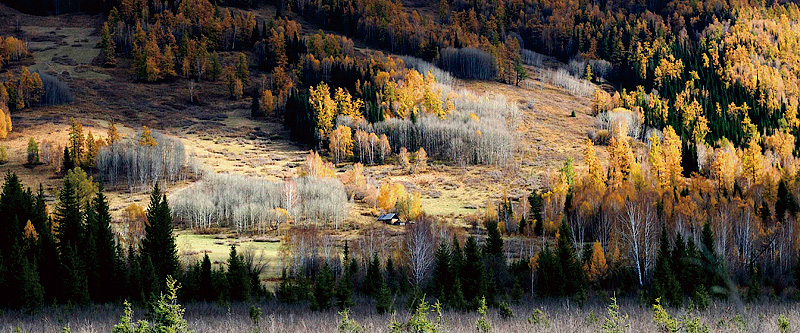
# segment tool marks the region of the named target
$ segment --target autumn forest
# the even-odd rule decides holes
[[[790,332],[800,325],[800,85],[800,8],[794,1],[700,0],[475,0],[217,0],[1,1],[0,19],[0,259],[0,330],[19,332],[441,332],[751,332]]]

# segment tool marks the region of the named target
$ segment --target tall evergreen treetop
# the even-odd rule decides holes
[[[173,233],[172,218],[166,197],[160,190],[157,182],[150,196],[150,202],[147,213],[147,224],[145,228],[145,236],[141,244],[141,249],[142,255],[149,257],[152,262],[159,281],[165,281],[167,276],[174,275],[178,268],[178,263],[177,250]]]

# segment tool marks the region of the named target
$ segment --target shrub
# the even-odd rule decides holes
[[[608,306],[608,314],[602,327],[602,331],[608,333],[626,332],[630,325],[627,323],[628,315],[624,315],[620,314],[619,310],[619,306],[617,304],[616,298],[611,298],[611,302]]]
[[[782,314],[778,317],[777,322],[779,332],[784,333],[789,331],[790,329],[790,323],[788,318]]]
[[[550,327],[550,323],[549,316],[544,312],[540,309],[538,308],[533,311],[533,312],[529,318],[528,317],[528,322],[533,325],[542,325],[548,328]]]
[[[500,302],[500,303],[498,307],[498,311],[501,317],[505,319],[508,319],[514,317],[513,311],[508,303],[504,301]]]
[[[339,316],[341,317],[340,323],[338,327],[338,332],[343,333],[355,333],[364,331],[364,329],[358,322],[354,320],[349,317],[349,309],[345,309],[339,312]]]

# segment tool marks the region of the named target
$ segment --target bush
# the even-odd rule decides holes
[[[492,80],[497,77],[497,70],[494,58],[488,53],[478,49],[469,47],[458,49],[450,47],[440,51],[439,67],[460,78],[467,79]]]
[[[513,311],[508,303],[504,301],[500,302],[500,303],[498,307],[498,311],[501,317],[505,319],[508,319],[514,317]]]

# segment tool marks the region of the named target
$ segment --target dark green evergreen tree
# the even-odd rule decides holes
[[[90,267],[95,271],[89,271],[89,279],[90,293],[94,299],[100,302],[107,302],[115,300],[119,295],[120,285],[118,282],[121,278],[121,272],[117,270],[120,265],[119,251],[111,227],[111,218],[108,203],[106,198],[102,192],[102,186],[101,186],[93,203],[91,218],[87,218],[87,230],[91,230],[91,237],[87,240],[87,244],[91,244],[94,253]]]
[[[563,220],[558,232],[560,236],[557,242],[555,255],[564,275],[564,286],[563,293],[566,295],[573,295],[583,290],[586,286],[586,279],[585,274],[576,255],[572,235],[567,222]]]
[[[385,268],[386,283],[390,290],[397,290],[399,286],[397,279],[397,273],[391,256],[389,256],[386,261]]]
[[[485,271],[481,252],[474,237],[470,236],[465,243],[464,252],[465,256],[464,265],[462,269],[460,278],[463,284],[462,291],[467,302],[471,302],[485,296],[485,291],[480,289],[485,286],[484,280],[485,276]]]
[[[86,266],[83,260],[83,256],[79,249],[83,249],[85,238],[85,229],[82,212],[79,203],[74,185],[69,181],[65,181],[64,186],[60,192],[56,211],[58,243],[58,249],[60,254],[61,270],[60,274],[62,281],[61,289],[62,293],[58,300],[81,304],[89,301],[89,296]]]
[[[451,294],[450,286],[453,278],[451,267],[451,255],[447,245],[444,241],[441,241],[435,255],[435,261],[433,275],[432,279],[429,284],[428,289],[431,294],[439,299],[443,303],[447,303],[447,295]]]
[[[311,304],[311,309],[317,311],[321,311],[329,309],[331,306],[330,301],[333,294],[333,279],[332,272],[327,262],[323,266],[323,267],[317,275],[316,278],[313,291],[313,296]]]
[[[202,261],[200,269],[200,292],[202,299],[207,301],[214,300],[215,295],[214,294],[212,276],[212,267],[210,259],[206,252]]]
[[[363,286],[364,284],[364,291],[365,295],[370,296],[374,296],[377,294],[382,279],[381,277],[380,262],[377,253],[373,253],[373,256],[368,265]]]
[[[162,194],[157,183],[156,183],[150,197],[150,202],[147,213],[147,224],[145,228],[145,236],[141,243],[141,252],[143,256],[149,257],[152,263],[157,277],[160,282],[166,281],[166,277],[177,274],[178,265],[177,250],[173,233],[172,216],[167,202],[166,195]]]
[[[231,300],[238,301],[245,301],[249,299],[251,294],[251,281],[248,274],[247,268],[245,266],[243,257],[237,253],[235,245],[231,247],[228,263],[228,270],[226,274],[227,288]]]
[[[386,283],[382,280],[376,298],[376,310],[378,314],[383,314],[391,312],[393,308],[393,303],[390,290]]]
[[[498,223],[494,221],[490,221],[486,224],[487,232],[487,236],[483,251],[485,256],[490,257],[502,256],[504,242],[500,233],[498,229]]]
[[[75,166],[75,162],[73,161],[72,156],[67,146],[64,147],[61,173],[64,175],[66,175],[68,171],[72,170]]]
[[[344,272],[340,277],[337,284],[335,292],[336,300],[336,304],[341,310],[354,306],[355,304],[352,299],[352,283],[348,273]]]
[[[670,249],[669,239],[664,225],[662,225],[662,232],[660,240],[660,246],[657,255],[655,267],[653,274],[653,299],[660,298],[663,302],[672,306],[678,307],[682,306],[683,298],[683,292],[678,282],[672,269],[672,257]]]

